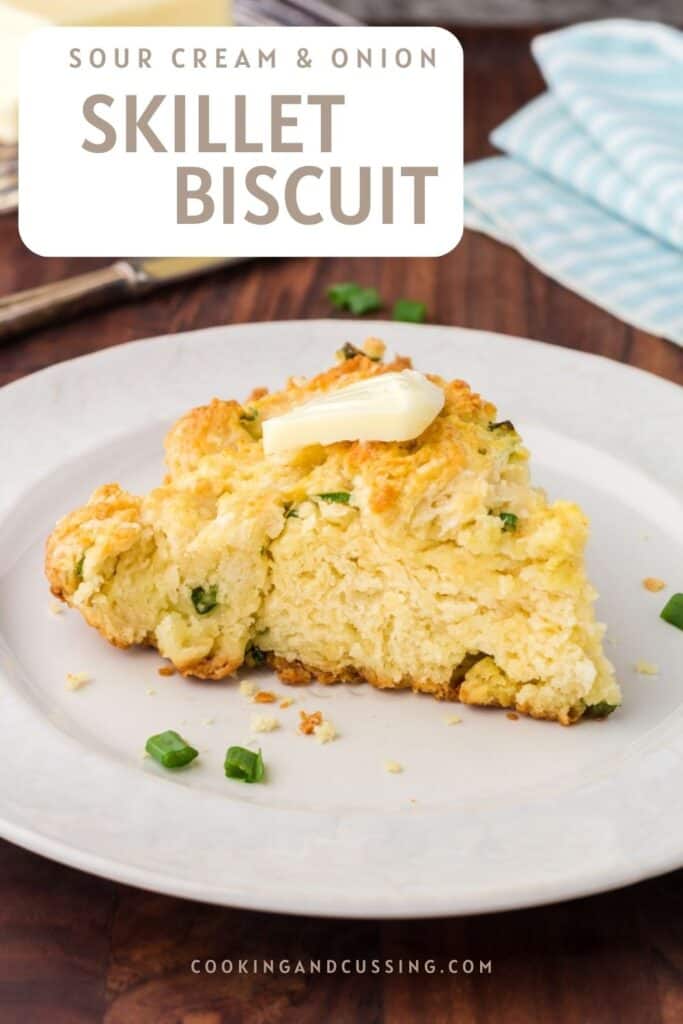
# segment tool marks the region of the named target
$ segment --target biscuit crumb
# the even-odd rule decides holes
[[[445,723],[449,726],[459,724],[463,721],[458,715],[451,715],[445,719]]]
[[[251,732],[256,733],[271,732],[279,728],[279,722],[277,718],[273,717],[258,715],[252,717],[250,728]]]
[[[403,769],[402,765],[396,761],[392,760],[388,760],[384,762],[384,770],[388,773],[394,774],[401,773]]]
[[[666,583],[662,579],[655,577],[645,577],[642,582],[644,588],[650,592],[655,593],[665,589]]]
[[[87,673],[81,672],[79,673],[67,673],[65,687],[67,690],[74,691],[78,690],[92,681],[92,677]]]
[[[156,695],[156,690],[152,688],[148,688],[146,691],[146,695],[148,696],[152,696]]]
[[[361,347],[362,352],[371,359],[378,361],[382,359],[386,350],[386,345],[384,342],[377,338],[370,336],[363,343]]]
[[[656,676],[659,672],[659,668],[657,664],[648,662],[644,660],[638,660],[634,666],[635,670],[638,674],[649,676]]]
[[[63,615],[66,609],[65,605],[62,602],[55,599],[49,603],[49,611],[51,615],[55,617],[59,617]]]
[[[513,721],[517,721],[519,719],[519,715],[513,712],[507,712],[506,716],[509,720]]]
[[[166,677],[170,677],[174,675],[176,671],[174,667],[169,665],[165,665],[158,668],[157,672],[159,676]]]
[[[336,729],[332,723],[324,718],[322,722],[314,727],[313,732],[317,741],[322,744],[327,743],[335,739],[337,735]]]
[[[321,725],[323,720],[322,712],[318,711],[310,714],[301,709],[300,714],[299,732],[305,735],[309,735],[313,733],[315,728]]]
[[[207,726],[213,725],[215,722],[215,718],[211,717],[204,719],[204,720],[203,724]]]
[[[256,683],[250,680],[243,680],[240,684],[240,692],[243,696],[248,697],[253,697],[257,691],[258,687]]]
[[[294,702],[294,698],[286,698],[281,701],[279,705],[281,709],[286,709],[290,707]]]
[[[259,691],[254,694],[252,699],[254,703],[274,703],[277,699],[275,694],[269,691]]]

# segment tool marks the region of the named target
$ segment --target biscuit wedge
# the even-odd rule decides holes
[[[621,700],[612,667],[602,652],[603,627],[594,618],[595,593],[586,577],[583,559],[588,523],[580,509],[568,500],[551,502],[529,480],[528,454],[516,430],[463,382],[429,378],[446,392],[444,409],[418,439],[406,442],[344,442],[265,457],[260,437],[262,422],[312,398],[364,378],[410,366],[406,358],[380,364],[372,341],[367,354],[354,352],[333,368],[309,380],[293,379],[277,394],[256,390],[245,403],[217,400],[182,417],[166,437],[167,476],[161,486],[139,498],[112,484],[99,488],[86,504],[61,519],[47,541],[46,572],[53,593],[76,609],[114,645],[153,645],[185,675],[217,680],[233,673],[244,663],[270,663],[286,683],[366,681],[382,689],[406,688],[475,705],[500,707],[569,724],[584,716],[605,717]]]

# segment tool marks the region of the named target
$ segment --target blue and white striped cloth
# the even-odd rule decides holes
[[[627,322],[683,345],[683,33],[658,24],[623,20],[610,20],[579,25],[537,37],[531,47],[549,89],[493,132],[491,141],[507,155],[468,164],[465,170],[465,224],[515,247],[548,275]]]

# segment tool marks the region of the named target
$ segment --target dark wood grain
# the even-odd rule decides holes
[[[476,918],[404,923],[321,921],[219,909],[141,892],[59,866],[5,843],[0,843],[0,1022],[50,1024],[107,1020],[108,1024],[224,1024],[317,1024],[322,1021],[397,1024],[427,1020],[436,1024],[526,1024],[530,1021],[605,1024],[676,1024],[683,1019],[683,895],[680,872],[614,893],[548,908]],[[513,252],[485,238],[467,234],[456,251],[440,259],[346,259],[262,261],[192,282],[15,342],[0,350],[0,382],[4,383],[58,361],[145,336],[225,323],[328,315],[324,286],[342,278],[377,285],[389,303],[401,295],[426,300],[432,321],[524,335],[618,359],[683,384],[683,353],[674,345],[631,328],[551,282]],[[468,30],[460,33],[466,53],[466,158],[486,154],[488,131],[542,87],[528,54],[529,30]],[[193,975],[192,958],[237,959],[241,958],[430,959],[491,960],[491,974],[373,975]],[[78,273],[103,261],[43,260],[25,251],[17,237],[14,219],[0,219],[0,294]]]

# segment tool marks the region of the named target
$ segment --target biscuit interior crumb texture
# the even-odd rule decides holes
[[[111,483],[96,490],[87,504],[60,520],[47,542],[46,571],[53,593],[75,608],[113,644],[153,646],[183,674],[212,679],[227,677],[243,664],[269,663],[286,683],[367,681],[379,688],[406,688],[472,704],[502,707],[571,724],[591,705],[607,708],[620,704],[620,692],[602,648],[603,628],[593,618],[594,591],[585,577],[583,558],[588,522],[576,504],[562,500],[551,502],[529,482],[528,455],[515,428],[463,382],[429,378],[446,392],[444,409],[419,438],[406,442],[345,442],[324,447],[316,445],[266,458],[260,440],[260,423],[312,398],[364,378],[411,366],[403,357],[383,366],[360,352],[316,378],[291,380],[280,393],[255,392],[244,402],[216,400],[187,414],[171,429],[166,441],[167,476],[161,486],[140,498]]]

